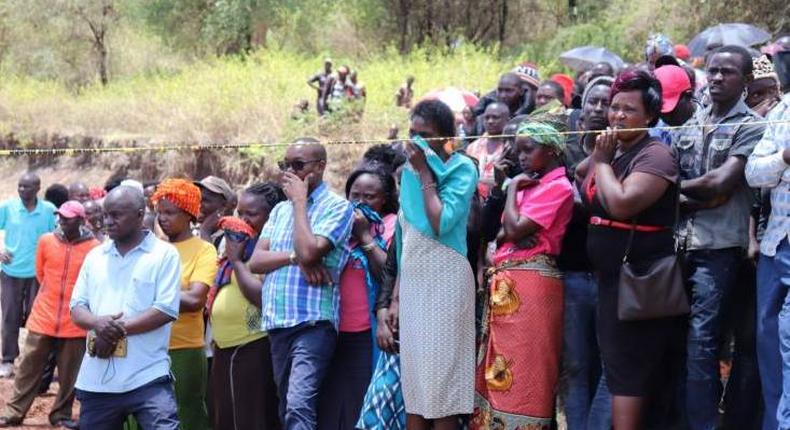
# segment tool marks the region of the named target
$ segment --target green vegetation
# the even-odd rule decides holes
[[[661,31],[681,43],[709,24],[726,21],[750,21],[777,33],[788,28],[789,3],[778,4],[770,0],[735,0],[721,3],[707,0],[676,0],[664,2],[641,0],[339,0],[6,0],[0,3],[0,135],[12,135],[23,143],[42,142],[41,136],[83,135],[103,139],[105,143],[134,139],[144,142],[264,142],[287,141],[298,135],[310,134],[332,139],[382,139],[391,125],[398,124],[403,135],[407,117],[405,111],[394,107],[393,96],[407,74],[415,75],[417,96],[434,88],[453,86],[485,92],[494,87],[498,75],[525,59],[539,64],[543,75],[564,71],[557,57],[564,50],[587,44],[606,46],[630,61],[640,61],[643,43],[651,32]],[[320,121],[311,115],[298,120],[291,119],[292,105],[305,98],[313,110],[315,94],[304,81],[319,69],[325,55],[357,69],[369,95],[362,120],[349,124],[332,118]]]

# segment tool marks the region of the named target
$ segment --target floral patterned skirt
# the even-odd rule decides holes
[[[523,430],[537,430],[550,429],[554,413],[562,344],[563,306],[563,285],[560,274],[550,258],[539,256],[524,262],[504,265],[494,270],[489,282],[489,299],[476,370],[475,408],[471,423],[472,429]]]

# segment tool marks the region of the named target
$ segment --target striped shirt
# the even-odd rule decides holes
[[[761,253],[767,256],[775,256],[778,245],[786,238],[790,237],[790,167],[783,158],[783,150],[790,148],[790,123],[786,122],[768,125],[762,138],[749,158],[745,173],[748,183],[753,187],[771,189],[771,213],[765,233],[761,243]],[[786,95],[780,103],[768,114],[767,121],[790,121],[790,95]]]
[[[261,325],[263,330],[294,327],[302,323],[314,321],[330,321],[337,327],[339,323],[339,293],[338,289],[340,274],[349,256],[346,244],[350,236],[354,219],[352,206],[344,199],[330,192],[326,184],[322,183],[309,196],[307,202],[307,215],[312,233],[326,238],[332,243],[333,248],[324,258],[323,264],[329,271],[334,281],[332,284],[317,286],[308,284],[298,265],[288,265],[265,275],[262,292],[262,318]],[[269,250],[277,252],[292,252],[294,248],[294,208],[292,202],[286,201],[278,204],[272,211],[269,219],[262,231],[260,237],[270,241]]]

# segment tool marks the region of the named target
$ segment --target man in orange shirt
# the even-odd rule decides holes
[[[37,395],[45,365],[51,352],[56,352],[60,387],[49,417],[51,425],[77,429],[77,425],[72,419],[72,406],[74,398],[74,385],[85,350],[85,332],[71,321],[69,306],[73,288],[85,257],[99,243],[84,226],[86,216],[84,208],[78,201],[68,201],[57,210],[59,227],[55,232],[46,234],[39,240],[36,252],[36,277],[40,287],[27,322],[28,334],[21,363],[16,376],[13,395],[0,418],[0,427],[20,425]]]

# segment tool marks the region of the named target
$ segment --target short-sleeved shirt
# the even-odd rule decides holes
[[[20,198],[13,198],[0,204],[0,230],[4,230],[4,249],[12,254],[12,263],[2,265],[2,271],[9,276],[20,278],[33,278],[35,274],[35,257],[37,243],[41,236],[54,230],[56,226],[55,205],[39,198],[33,211],[28,211]]]
[[[712,116],[712,107],[698,110],[694,117],[685,125],[690,126],[677,131],[672,135],[672,145],[678,155],[681,181],[700,177],[724,164],[729,157],[737,156],[747,159],[762,136],[765,126],[761,124],[755,125],[747,124],[760,119],[758,115],[749,109],[741,99],[722,119],[715,122]],[[679,224],[679,234],[681,242],[690,250],[701,249],[721,249],[735,247],[747,248],[748,244],[749,214],[754,202],[754,197],[745,180],[741,179],[735,190],[726,203],[716,208],[699,210],[682,218]]]
[[[675,242],[672,228],[675,224],[678,172],[675,154],[669,146],[647,135],[643,140],[624,153],[618,154],[611,164],[614,174],[621,183],[632,173],[646,173],[666,180],[670,185],[659,199],[649,207],[625,222],[651,226],[662,226],[667,228],[660,232],[635,232],[629,256],[632,261],[642,261],[671,254],[674,250]],[[589,224],[587,240],[588,256],[595,271],[611,274],[619,272],[629,239],[630,230]],[[581,193],[583,201],[588,205],[591,215],[611,220],[612,216],[606,210],[599,197],[594,182],[594,173],[584,181]]]
[[[352,205],[346,200],[329,191],[326,184],[322,183],[308,196],[306,212],[313,235],[325,237],[331,243],[333,248],[323,259],[323,264],[332,277],[333,283],[326,285],[309,285],[298,265],[289,265],[278,269],[265,276],[262,291],[262,330],[293,327],[306,322],[317,321],[330,321],[337,327],[339,320],[339,297],[338,288],[341,270],[345,265],[349,255],[346,244],[350,236],[354,218]],[[268,220],[259,237],[270,242],[269,250],[276,252],[294,252],[294,210],[292,202],[286,201],[278,204],[272,211]]]
[[[187,290],[190,284],[195,282],[202,283],[208,286],[212,286],[217,270],[217,251],[211,243],[205,241],[198,237],[194,236],[187,240],[173,244],[179,253],[181,264],[181,290]],[[177,320],[173,324],[170,345],[171,350],[191,348],[202,348],[204,344],[204,323],[202,310],[190,312],[181,312]]]
[[[261,310],[246,299],[241,291],[235,273],[231,277],[231,282],[219,289],[211,309],[211,324],[213,332],[213,338],[219,348],[229,348],[247,343],[266,337],[266,332],[261,329]]]
[[[525,260],[540,254],[558,256],[561,250],[562,239],[572,215],[573,207],[573,189],[567,177],[565,167],[558,167],[545,174],[535,186],[517,192],[517,203],[520,215],[528,218],[541,227],[536,234],[537,243],[534,247],[526,249],[520,249],[513,243],[506,243],[500,246],[493,258],[496,264],[506,261]]]
[[[118,251],[113,241],[108,241],[93,249],[86,257],[77,280],[70,304],[72,311],[77,306],[83,306],[96,316],[111,315],[121,312],[125,321],[153,308],[175,319],[179,314],[181,267],[178,253],[172,245],[156,238],[153,233],[147,232],[140,244],[122,256]],[[167,323],[156,329],[127,337],[127,356],[104,359],[84,355],[75,386],[80,390],[102,393],[125,393],[170,373],[170,362],[168,351],[172,323]]]
[[[341,275],[340,286],[340,303],[341,309],[339,331],[353,333],[365,331],[371,328],[371,316],[366,277],[366,273],[359,259],[350,258]],[[394,234],[398,215],[390,214],[383,217],[383,224],[380,232],[372,231],[373,236],[378,233],[389,247]],[[375,229],[376,225],[371,225],[371,230]]]

